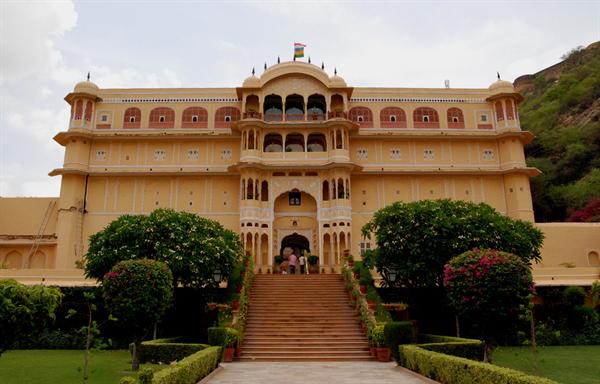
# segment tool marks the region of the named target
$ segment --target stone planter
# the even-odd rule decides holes
[[[390,348],[386,347],[378,347],[376,348],[377,356],[377,360],[381,362],[390,362],[391,352]]]
[[[232,362],[233,360],[234,353],[235,349],[234,347],[226,347],[224,351],[223,358],[223,362]]]

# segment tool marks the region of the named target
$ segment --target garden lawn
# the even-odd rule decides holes
[[[538,347],[539,355],[539,367],[540,375],[565,384],[600,384],[600,346],[554,346],[550,347]],[[507,367],[533,374],[533,368],[531,347],[500,347],[493,351],[493,363],[496,365]]]
[[[84,350],[9,350],[0,355],[0,384],[22,384],[37,383],[54,384],[77,383],[82,382],[82,373],[84,354]],[[89,384],[117,384],[122,376],[131,375],[131,360],[129,350],[103,350],[101,351],[92,351],[90,360],[89,379]]]

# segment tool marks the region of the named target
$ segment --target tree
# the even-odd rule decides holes
[[[140,215],[124,215],[112,222],[103,230],[90,237],[90,246],[86,256],[85,271],[87,277],[100,280],[118,261],[144,258],[158,260],[166,263],[173,273],[174,283],[196,288],[214,285],[214,271],[219,268],[224,278],[229,275],[242,253],[242,247],[238,234],[226,229],[219,223],[191,213],[179,212],[168,209],[157,209],[148,216]]]
[[[519,315],[522,309],[527,307],[533,292],[533,283],[530,265],[520,257],[509,253],[492,250],[482,250],[474,249],[451,259],[445,267],[444,274],[444,282],[451,304],[460,316],[464,316],[472,321],[476,326],[476,330],[485,343],[485,350],[484,361],[491,362],[492,349],[497,339],[507,332],[519,319]]]
[[[14,280],[0,280],[0,336],[0,354],[11,347],[17,339],[25,337],[37,330],[42,329],[55,319],[55,313],[60,304],[62,299],[62,294],[58,288],[45,287],[41,285],[27,286],[19,283]]]
[[[413,287],[441,287],[444,266],[451,258],[473,248],[491,248],[513,253],[517,255],[527,262],[540,260],[540,249],[544,234],[530,223],[503,216],[488,205],[483,203],[478,204],[462,201],[453,201],[447,200],[427,200],[408,203],[395,203],[376,212],[372,220],[362,227],[363,236],[367,237],[376,234],[376,249],[366,255],[365,261],[369,267],[375,267],[390,285]],[[397,280],[392,283],[388,279],[390,270],[397,271]]]
[[[139,366],[138,350],[141,343],[172,303],[173,291],[173,276],[168,266],[164,263],[153,260],[142,259],[140,260],[128,260],[117,263],[112,270],[105,275],[102,282],[103,294],[107,308],[117,319],[122,325],[131,330],[133,342],[132,370],[137,370]]]

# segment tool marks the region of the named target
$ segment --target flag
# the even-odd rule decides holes
[[[304,44],[295,42],[294,45],[294,58],[299,58],[304,57],[304,48],[307,46]]]

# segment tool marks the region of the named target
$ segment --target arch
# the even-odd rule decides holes
[[[331,238],[330,234],[326,233],[323,237],[323,252],[322,250],[323,257],[323,261],[327,263],[329,265],[333,265],[333,253],[331,250],[332,243],[331,242]]]
[[[258,114],[260,111],[259,100],[258,96],[254,94],[251,94],[246,96],[245,110],[246,115],[245,118],[248,117],[252,117],[259,118]]]
[[[268,182],[267,180],[263,180],[261,184],[261,191],[260,195],[261,197],[261,201],[265,202],[269,200],[269,195]]]
[[[331,109],[332,117],[343,117],[344,107],[344,99],[342,95],[338,94],[335,94],[331,96],[330,110]]]
[[[241,199],[244,200],[246,199],[246,181],[247,180],[243,179],[241,181]]]
[[[502,121],[504,120],[504,116],[502,104],[500,100],[499,100],[495,102],[496,120],[498,121]]]
[[[125,110],[123,122],[123,128],[140,128],[141,124],[141,112],[140,108],[132,107]]]
[[[285,121],[293,121],[304,120],[304,116],[305,110],[304,99],[302,95],[296,94],[291,94],[286,97],[285,104]]]
[[[347,241],[345,232],[341,232],[339,235],[339,249],[340,255],[344,254],[345,253]]]
[[[344,190],[345,190],[344,184],[344,180],[341,178],[340,177],[337,181],[337,198],[339,199],[343,199],[345,198],[345,194]]]
[[[175,119],[175,113],[173,109],[165,107],[158,107],[151,110],[149,120],[149,128],[173,128]]]
[[[284,237],[281,241],[280,251],[280,255],[283,255],[285,247],[289,247],[293,249],[295,254],[299,255],[303,253],[310,253],[310,244],[308,239],[304,236],[297,233],[292,234]]]
[[[325,135],[321,133],[309,133],[307,141],[307,152],[323,152],[327,151],[327,147]]]
[[[208,113],[206,109],[202,107],[188,107],[183,111],[182,120],[182,128],[207,128],[208,118]]]
[[[269,246],[268,248],[269,242],[269,236],[266,234],[262,234],[260,238],[259,245],[260,243],[260,264],[263,265],[268,265],[269,263],[268,257],[269,255]]]
[[[344,149],[344,143],[343,139],[342,132],[341,130],[336,130],[335,139],[335,149]]]
[[[372,110],[367,107],[360,107],[354,107],[350,109],[349,114],[349,119],[359,124],[361,128],[373,128],[373,123]]]
[[[326,180],[324,180],[322,184],[322,200],[324,201],[328,201],[329,199],[329,182]]]
[[[264,139],[263,152],[283,152],[283,143],[282,136],[277,133],[270,133],[266,135],[265,134]]]
[[[594,266],[600,266],[600,257],[598,252],[596,251],[590,251],[588,254],[588,261],[589,265]]]
[[[254,181],[254,198],[255,200],[259,200],[259,181],[260,180],[256,179]]]
[[[93,110],[93,105],[91,101],[87,101],[85,109],[84,120],[87,121],[91,121],[92,114]]]
[[[253,248],[253,238],[252,233],[248,232],[245,237],[245,251],[248,252],[252,254]]]
[[[32,255],[29,261],[29,268],[36,269],[41,269],[46,268],[46,255],[43,251],[37,250],[34,255]]]
[[[511,99],[506,99],[505,104],[506,102],[506,114],[507,120],[515,120],[515,115],[513,103]]]
[[[332,179],[331,184],[333,188],[332,199],[337,199],[337,184],[335,179]]]
[[[230,106],[224,106],[226,107],[221,107],[216,110],[215,115],[215,128],[229,128],[232,123],[240,120],[240,112],[239,108]]]
[[[406,114],[404,110],[398,107],[385,107],[380,112],[380,128],[407,128],[407,123]]]
[[[6,266],[6,268],[11,269],[21,269],[23,264],[23,261],[21,253],[15,250],[11,250],[5,257],[5,261],[4,262]]]
[[[80,120],[82,119],[83,111],[83,102],[80,98],[75,104],[75,109],[74,120]]]
[[[324,120],[324,117],[327,110],[326,101],[325,96],[318,94],[313,94],[308,97],[307,106],[307,116],[308,120]]]
[[[255,148],[255,133],[252,129],[248,131],[247,145],[246,148],[250,150],[256,149]]]
[[[264,115],[265,121],[281,121],[283,118],[283,104],[281,96],[276,94],[272,94],[265,97],[263,108],[264,110]]]
[[[435,109],[428,107],[420,107],[415,109],[413,113],[413,123],[415,128],[440,128],[439,121],[439,117],[438,113]]]
[[[300,133],[290,133],[286,135],[285,142],[285,152],[304,152],[305,147],[304,146],[304,136]]]
[[[251,178],[247,180],[246,189],[246,199],[250,200],[253,199],[254,192],[253,179],[251,179]]]
[[[345,191],[346,199],[349,199],[350,197],[350,190],[349,179],[345,179]]]
[[[464,129],[465,127],[464,118],[462,110],[458,108],[452,107],[454,108],[449,108],[447,112],[447,120],[448,128],[455,129]]]

